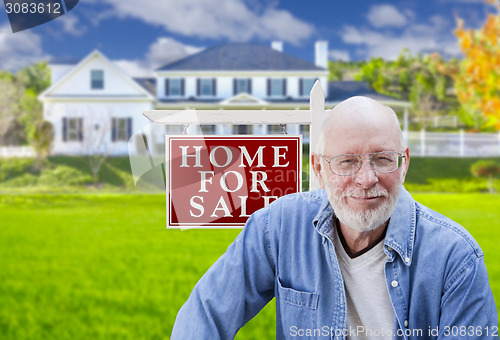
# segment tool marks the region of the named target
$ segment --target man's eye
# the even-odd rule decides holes
[[[392,158],[384,156],[378,156],[373,159],[373,162],[380,164],[386,164],[393,163],[394,161]]]
[[[357,164],[358,161],[354,158],[350,158],[348,159],[344,159],[339,162],[340,165],[343,166],[348,166],[353,164]]]

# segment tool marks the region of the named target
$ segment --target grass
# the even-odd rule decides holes
[[[187,231],[165,230],[165,199],[162,195],[98,194],[28,194],[24,195],[0,195],[0,333],[2,339],[168,339],[177,312],[200,277],[221,254],[238,234],[239,230],[191,230]],[[490,281],[496,301],[500,302],[500,211],[500,195],[466,194],[417,194],[416,199],[465,225],[483,248],[490,277]],[[273,339],[275,334],[274,307],[272,303],[238,333],[237,339]]]

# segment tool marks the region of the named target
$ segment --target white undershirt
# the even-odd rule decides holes
[[[336,228],[335,227],[334,238],[335,248],[344,282],[347,304],[347,339],[392,339],[394,320],[394,313],[388,292],[384,271],[386,261],[387,257],[383,250],[383,240],[363,254],[351,259],[345,250],[341,242]]]

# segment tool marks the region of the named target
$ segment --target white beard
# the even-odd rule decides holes
[[[327,181],[325,188],[326,192],[335,214],[342,223],[354,230],[358,232],[365,232],[374,230],[383,224],[388,221],[394,210],[401,188],[402,181],[396,184],[392,196],[385,190],[379,190],[373,187],[368,190],[357,188],[353,190],[348,190],[332,189]],[[379,206],[373,209],[369,209],[362,211],[358,211],[351,209],[347,203],[347,197],[375,197],[380,196],[388,197]]]

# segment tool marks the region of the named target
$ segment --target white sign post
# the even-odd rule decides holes
[[[295,124],[310,125],[310,154],[315,151],[318,141],[325,112],[325,95],[322,87],[319,81],[316,81],[310,93],[310,110],[157,110],[143,111],[144,116],[156,124],[173,125],[196,124],[204,125],[223,124],[243,125],[262,124],[274,125],[285,124]],[[313,190],[319,188],[319,184],[317,179],[312,170],[310,161],[309,170],[309,190]]]

